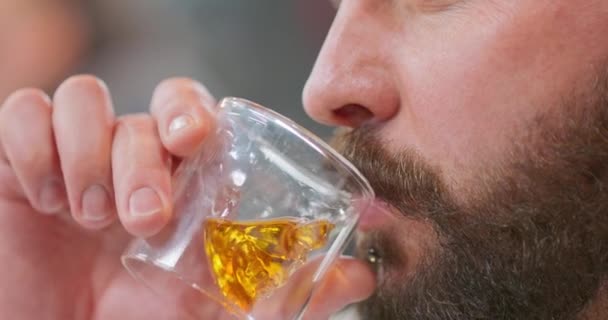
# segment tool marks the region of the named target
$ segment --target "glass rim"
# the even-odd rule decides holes
[[[325,141],[309,130],[283,115],[269,108],[263,106],[255,102],[242,98],[228,96],[221,99],[218,105],[222,109],[232,106],[236,103],[244,105],[254,110],[266,118],[280,124],[283,127],[290,130],[294,134],[296,134],[309,145],[318,152],[328,157],[335,165],[340,167],[348,173],[360,187],[364,197],[371,199],[375,199],[375,193],[369,182],[363,174],[349,161],[342,155],[335,150]]]

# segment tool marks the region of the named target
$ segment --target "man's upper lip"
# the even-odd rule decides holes
[[[361,212],[361,214],[357,230],[363,232],[367,232],[376,230],[380,228],[385,225],[395,221],[396,217],[394,213],[394,210],[389,204],[378,198],[370,202],[368,207]]]

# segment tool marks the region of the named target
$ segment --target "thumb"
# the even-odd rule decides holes
[[[368,265],[361,261],[351,258],[341,257],[326,274],[314,293],[305,315],[303,319],[310,320],[328,319],[334,313],[353,303],[361,301],[369,297],[374,292],[376,284],[375,276]]]

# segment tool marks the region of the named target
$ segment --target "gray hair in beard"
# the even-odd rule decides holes
[[[377,292],[358,307],[365,319],[426,319],[430,320],[487,319],[576,319],[594,298],[606,277],[608,266],[608,129],[608,103],[601,97],[577,96],[573,102],[562,107],[563,114],[537,115],[525,140],[516,143],[504,163],[477,176],[478,182],[467,191],[465,203],[454,201],[435,170],[413,151],[405,150],[397,154],[387,152],[371,126],[336,134],[334,145],[369,179],[377,194],[409,218],[430,223],[439,240],[438,248],[427,253],[413,276],[400,282],[380,283]],[[383,254],[384,267],[398,269],[403,253],[393,235],[376,233],[371,236]],[[603,83],[600,89],[606,91]]]

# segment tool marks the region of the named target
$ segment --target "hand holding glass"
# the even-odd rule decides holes
[[[295,319],[302,315],[317,284],[344,249],[357,223],[359,215],[373,199],[373,192],[365,179],[353,166],[321,140],[287,119],[263,107],[242,99],[226,98],[220,104],[217,113],[217,130],[209,136],[199,154],[182,162],[174,175],[174,218],[168,227],[152,238],[134,240],[123,256],[123,263],[128,270],[158,293],[170,298],[191,314],[204,315],[211,298],[231,314],[248,319]]]

